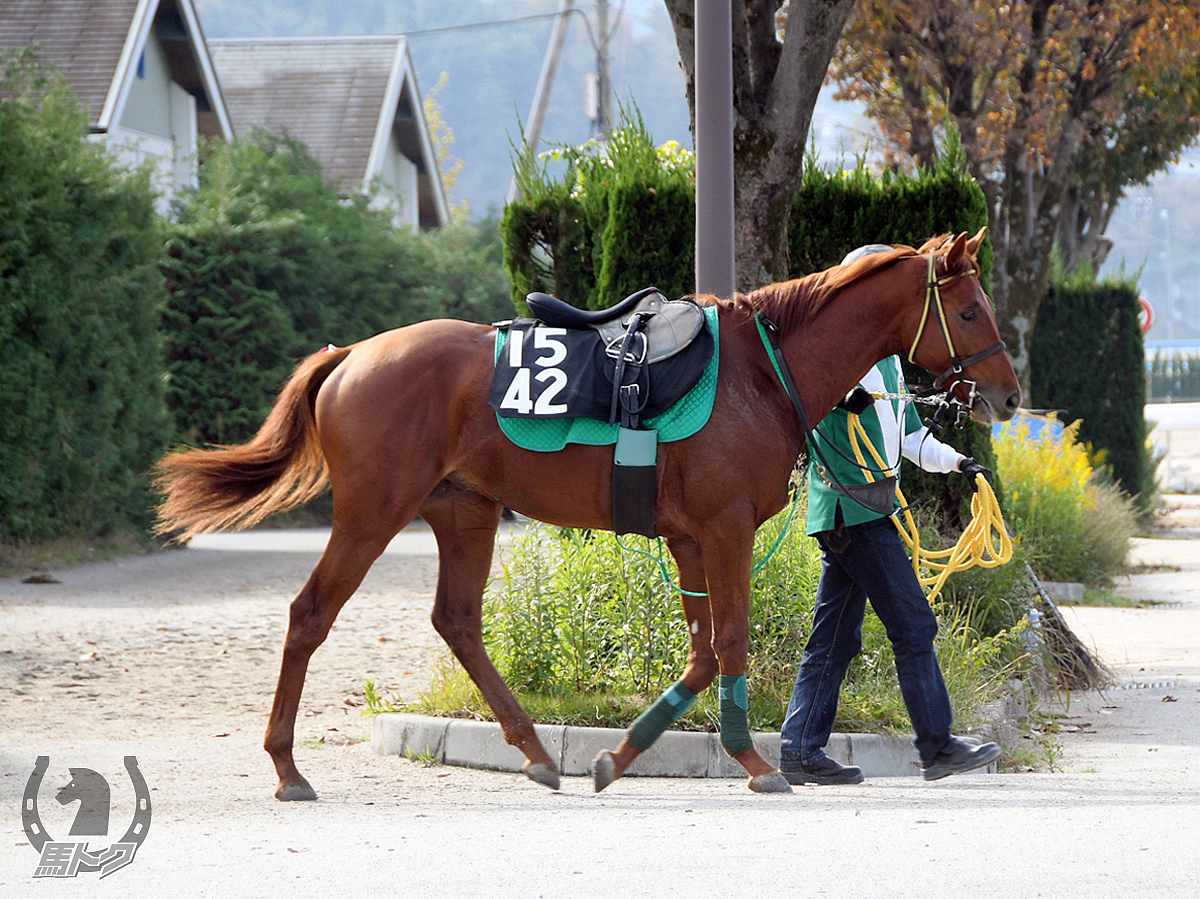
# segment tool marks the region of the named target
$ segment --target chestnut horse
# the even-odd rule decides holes
[[[160,530],[186,537],[209,530],[250,526],[270,513],[305,502],[331,483],[335,514],[328,546],[292,606],[278,685],[264,743],[279,775],[278,800],[302,800],[317,796],[293,760],[294,725],[309,661],[342,608],[393,536],[420,514],[436,534],[440,563],[432,622],[488,702],[510,743],[525,753],[524,774],[557,790],[560,772],[534,732],[533,723],[489,660],[482,638],[481,608],[503,506],[554,525],[610,530],[613,447],[574,445],[546,454],[518,448],[505,437],[487,403],[497,334],[493,327],[438,319],[389,331],[348,347],[327,349],[301,362],[256,436],[244,445],[178,452],[159,461]],[[978,275],[976,256],[984,231],[934,238],[919,249],[897,247],[827,271],[727,299],[701,298],[718,306],[720,349],[718,388],[710,421],[692,437],[660,445],[654,521],[677,565],[690,635],[690,653],[680,680],[632,726],[621,746],[596,760],[595,789],[609,785],[720,675],[722,744],[748,772],[750,789],[762,792],[791,791],[783,776],[755,750],[747,728],[745,683],[753,538],[757,527],[785,506],[790,475],[805,444],[804,432],[761,338],[755,315],[770,318],[808,420],[814,425],[880,360],[902,352],[942,380],[980,423],[1011,418],[1020,404],[1020,390]]]

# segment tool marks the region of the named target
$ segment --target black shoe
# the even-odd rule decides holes
[[[789,784],[797,785],[809,783],[829,785],[850,784],[860,783],[865,779],[861,768],[843,766],[826,756],[811,764],[795,763],[781,764],[780,770]]]
[[[1001,748],[994,742],[976,745],[952,736],[950,741],[929,765],[923,767],[923,776],[925,780],[930,781],[965,772],[991,764],[1001,755]]]

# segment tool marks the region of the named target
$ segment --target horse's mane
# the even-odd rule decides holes
[[[848,265],[841,265],[797,279],[772,284],[745,294],[737,294],[727,299],[715,300],[720,305],[741,311],[749,315],[760,312],[786,333],[804,326],[838,293],[865,278],[892,266],[902,259],[928,253],[944,253],[954,241],[952,235],[945,234],[931,238],[918,248],[901,245],[893,246],[890,250],[869,254]],[[978,266],[974,258],[964,254],[959,269],[973,267],[978,273]],[[942,269],[942,275],[950,273]]]

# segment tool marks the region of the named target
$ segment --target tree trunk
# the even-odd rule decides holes
[[[738,288],[747,290],[788,277],[788,228],[791,206],[802,180],[804,155],[813,111],[828,65],[855,0],[794,0],[789,4],[783,41],[776,34],[776,15],[782,0],[733,0],[733,59],[736,255]],[[695,91],[694,0],[664,0],[674,30],[687,85],[687,95],[694,133]]]

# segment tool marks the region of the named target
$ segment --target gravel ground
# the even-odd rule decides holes
[[[739,781],[622,780],[597,797],[584,779],[569,779],[553,794],[516,775],[437,767],[373,755],[360,709],[365,678],[407,696],[425,687],[443,652],[429,623],[437,559],[427,529],[407,530],[377,564],[313,660],[297,727],[297,761],[322,797],[318,803],[286,804],[273,801],[274,771],[260,745],[274,689],[288,606],[324,546],[320,531],[266,531],[202,538],[187,549],[50,572],[57,583],[0,582],[0,895],[290,896],[299,890],[347,890],[359,895],[610,896],[620,893],[703,896],[775,889],[844,897],[924,892],[932,896],[1194,896],[1200,868],[1200,579],[1200,501],[1178,497],[1161,530],[1134,550],[1148,566],[1119,586],[1125,595],[1165,603],[1151,608],[1064,609],[1072,628],[1112,666],[1121,684],[1104,692],[1061,697],[1056,773],[963,776],[928,785],[914,777],[871,780],[856,788],[800,788],[792,797],[755,797]],[[153,825],[133,864],[103,880],[85,873],[72,882],[32,876],[37,858],[21,830],[20,798],[38,755],[52,759],[38,804],[47,832],[64,841],[76,808],[51,801],[75,764],[101,771],[113,785],[112,831],[124,829],[134,803],[121,758],[135,754],[152,792]]]

